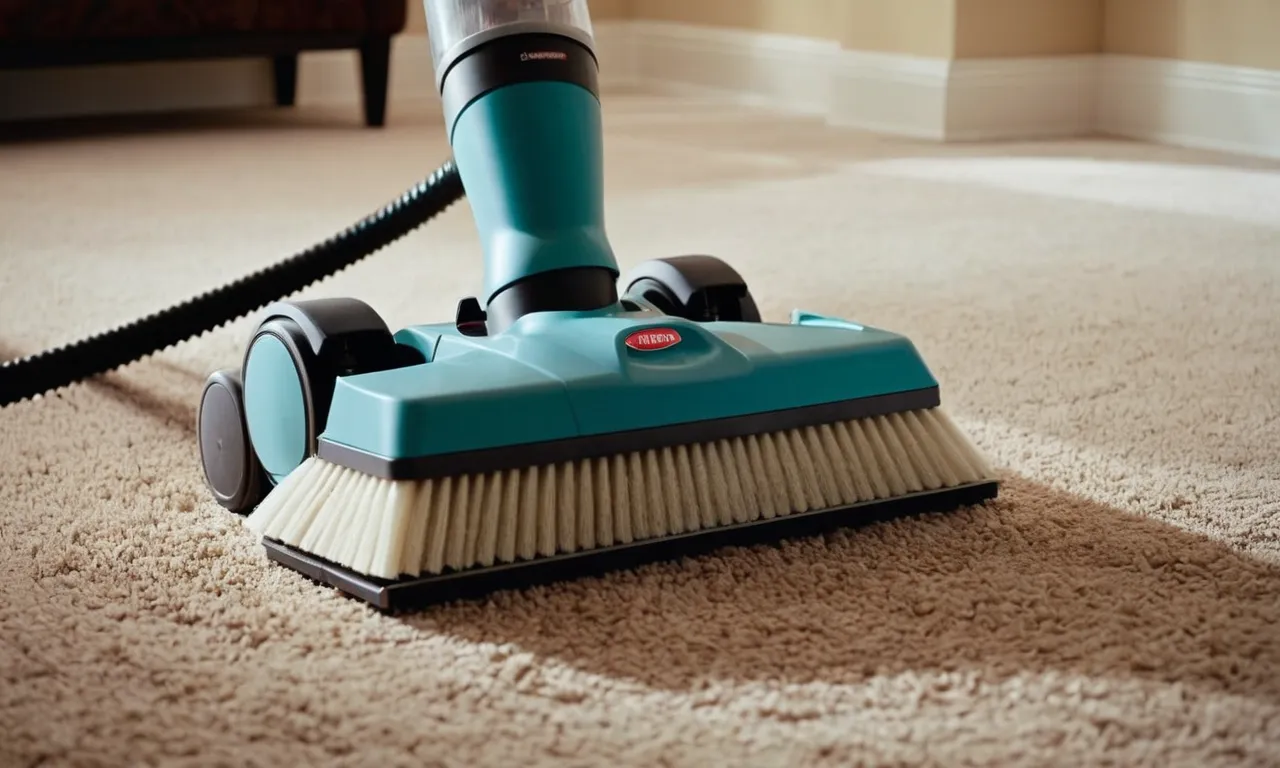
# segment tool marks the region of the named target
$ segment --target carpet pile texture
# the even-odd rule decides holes
[[[705,765],[1275,765],[1280,759],[1280,177],[1278,165],[1111,140],[943,147],[878,139],[798,119],[638,93],[606,98],[608,229],[624,267],[655,256],[713,252],[741,269],[770,321],[798,306],[908,333],[936,371],[948,410],[1003,472],[1003,497],[987,506],[670,564],[398,617],[385,617],[268,562],[251,534],[204,493],[193,431],[198,394],[209,371],[238,364],[249,318],[101,378],[0,412],[0,765],[700,766]],[[160,118],[6,139],[0,153],[0,358],[29,354],[132,319],[266,265],[326,237],[404,190],[447,156],[440,126],[427,111],[401,106],[384,132],[359,129],[344,110]],[[369,301],[394,326],[452,318],[457,300],[479,290],[480,260],[467,206],[460,203],[435,223],[303,295],[353,295]]]

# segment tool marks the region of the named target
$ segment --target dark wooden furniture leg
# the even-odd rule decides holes
[[[386,107],[389,79],[391,38],[383,37],[365,41],[361,46],[360,53],[362,90],[366,125],[372,127],[382,127],[385,122]]]
[[[297,73],[298,66],[298,53],[273,56],[275,99],[278,106],[285,107],[294,106],[296,99]]]

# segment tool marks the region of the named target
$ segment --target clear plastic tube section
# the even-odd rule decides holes
[[[548,24],[562,27],[567,26],[575,28],[589,37],[593,36],[587,0],[424,0],[425,10],[434,68],[439,74],[441,66],[461,44],[474,36],[509,25]]]

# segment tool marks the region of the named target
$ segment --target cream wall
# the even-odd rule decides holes
[[[845,48],[887,53],[950,58],[954,50],[953,30],[955,21],[955,0],[896,0],[892,3],[881,0],[835,0],[837,7],[835,15],[841,31],[840,39]]]
[[[949,56],[952,48],[952,10],[956,0],[631,0],[631,14],[636,18],[742,29],[841,41],[845,47],[884,52],[934,56]],[[592,0],[593,10],[600,0]]]
[[[695,24],[745,29],[828,39],[837,39],[840,31],[833,26],[833,15],[842,0],[631,0],[630,11],[634,17],[653,21],[672,21]],[[589,0],[593,15],[597,15],[601,0]]]
[[[589,0],[590,13],[593,20],[611,20],[631,17],[634,0]]]
[[[993,58],[1039,56],[1061,56],[1096,53],[1101,49],[1104,12],[1104,0],[955,0],[954,58]]]
[[[847,49],[948,58],[1000,56],[1055,55],[1096,52],[1101,44],[1102,0],[633,0],[633,13],[639,18],[785,33],[840,40]]]
[[[1105,10],[1104,51],[1111,53],[1181,59],[1238,66],[1280,69],[1280,0],[1108,0]]]

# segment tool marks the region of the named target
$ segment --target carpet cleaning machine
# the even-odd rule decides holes
[[[398,200],[339,236],[257,275],[106,335],[0,368],[0,402],[11,402],[144,356],[265,306],[239,367],[212,374],[200,400],[197,441],[211,495],[261,537],[269,558],[384,609],[396,610],[693,554],[724,546],[767,542],[896,515],[949,509],[994,498],[999,484],[983,458],[940,409],[939,384],[907,337],[840,319],[796,310],[787,323],[764,322],[741,275],[714,256],[680,256],[643,262],[622,279],[604,221],[602,125],[592,28],[585,0],[426,0],[429,36],[453,159]],[[277,300],[374,252],[437,214],[466,193],[485,259],[482,292],[459,302],[454,320],[391,330],[370,305],[356,299]]]

